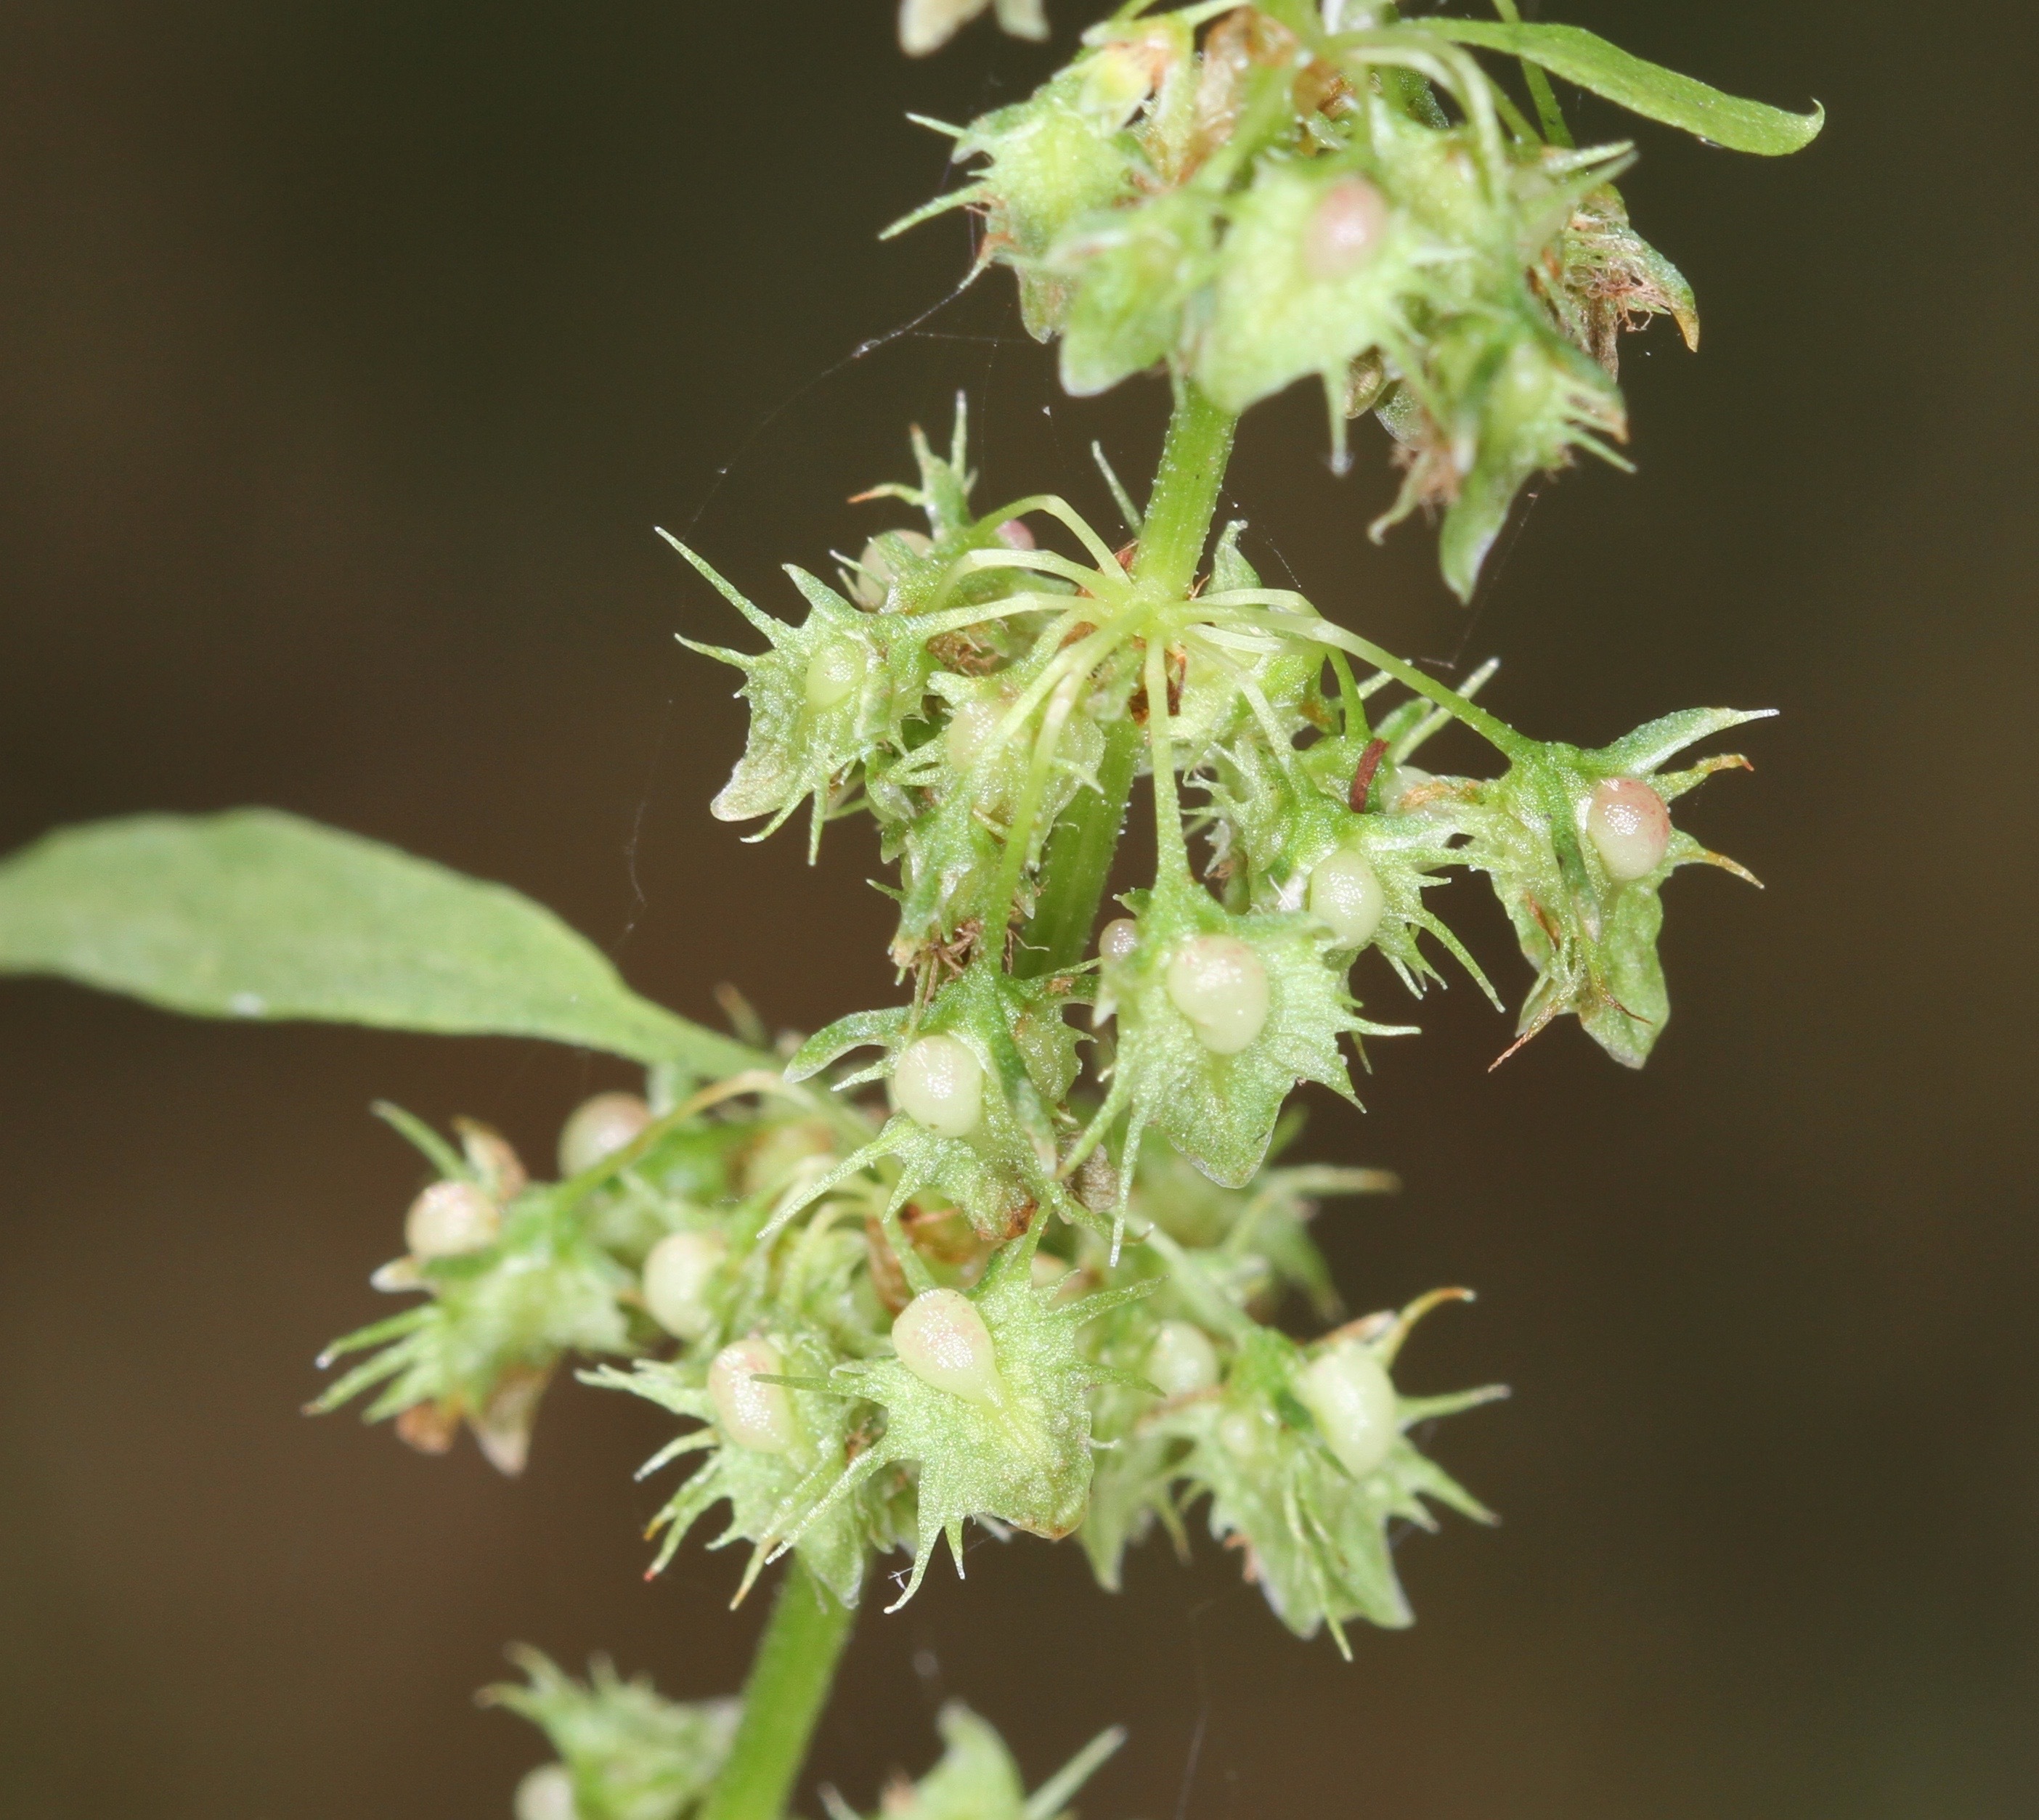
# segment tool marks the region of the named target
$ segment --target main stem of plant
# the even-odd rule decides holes
[[[816,1581],[795,1554],[784,1576],[744,1689],[742,1712],[728,1761],[701,1813],[701,1820],[781,1820],[854,1624],[855,1613]]]
[[[1083,960],[1114,859],[1144,743],[1143,727],[1128,717],[1111,725],[1097,774],[1098,791],[1080,791],[1046,844],[1037,908],[1015,957],[1014,972],[1035,976],[1073,965]],[[1158,471],[1142,525],[1132,571],[1136,583],[1158,599],[1181,598],[1194,581],[1209,538],[1220,487],[1229,460],[1236,421],[1189,381],[1179,380]]]
[[[795,1555],[782,1584],[744,1689],[743,1710],[728,1761],[701,1813],[701,1820],[781,1820],[854,1623],[855,1613],[815,1581]],[[1142,729],[1129,717],[1112,728],[1098,773],[1099,792],[1081,792],[1047,843],[1038,905],[1015,960],[1018,970],[1038,973],[1071,965],[1083,957],[1111,868],[1143,745]],[[1194,578],[1206,542],[1236,423],[1190,385],[1179,384],[1132,571],[1134,581],[1158,599],[1181,598]]]

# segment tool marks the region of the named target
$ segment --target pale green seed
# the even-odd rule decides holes
[[[976,1130],[982,1117],[984,1070],[974,1054],[956,1037],[935,1034],[917,1041],[902,1054],[891,1079],[890,1092],[895,1106],[925,1128],[941,1136],[963,1137]]]
[[[1297,1393],[1315,1417],[1333,1454],[1357,1478],[1370,1475],[1384,1463],[1399,1431],[1396,1396],[1388,1374],[1370,1349],[1356,1339],[1337,1342],[1306,1366],[1297,1382]]]
[[[431,1185],[417,1196],[407,1212],[404,1230],[409,1253],[417,1259],[434,1259],[465,1254],[482,1249],[494,1243],[500,1230],[500,1212],[496,1204],[475,1184],[459,1180],[446,1180]]]
[[[708,1230],[669,1234],[655,1245],[646,1258],[640,1283],[645,1304],[655,1318],[675,1337],[689,1342],[701,1339],[712,1328],[715,1317],[707,1302],[707,1291],[728,1253],[727,1240],[720,1234]]]
[[[1177,1320],[1162,1321],[1147,1352],[1145,1375],[1168,1398],[1189,1396],[1214,1386],[1219,1378],[1219,1363],[1214,1344],[1202,1329],[1190,1323]]]
[[[1270,992],[1265,967],[1250,944],[1232,936],[1209,935],[1194,938],[1183,944],[1169,959],[1165,976],[1166,989],[1171,1001],[1191,1024],[1200,1042],[1217,1054],[1229,1056],[1245,1049],[1261,1034],[1270,1011]]]
[[[1385,909],[1385,893],[1378,874],[1365,855],[1354,847],[1338,849],[1319,863],[1309,875],[1308,900],[1310,913],[1331,928],[1342,946],[1361,947],[1371,940],[1379,927]]]
[[[637,1094],[618,1091],[595,1094],[575,1109],[562,1128],[558,1145],[559,1163],[563,1177],[576,1176],[625,1147],[640,1134],[651,1120],[651,1114],[647,1102]]]
[[[973,1403],[990,1407],[1001,1401],[1002,1391],[993,1337],[977,1309],[966,1296],[953,1289],[937,1288],[919,1294],[894,1321],[890,1334],[901,1363],[924,1382]]]
[[[708,1388],[723,1431],[738,1445],[754,1451],[776,1454],[789,1452],[797,1439],[798,1429],[790,1397],[781,1385],[757,1382],[755,1374],[780,1374],[784,1367],[778,1348],[761,1337],[754,1337],[732,1343],[717,1354],[708,1374]]]

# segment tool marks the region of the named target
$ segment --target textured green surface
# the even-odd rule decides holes
[[[545,908],[504,886],[477,881],[385,846],[275,810],[246,808],[200,817],[144,814],[54,832],[0,863],[0,971],[55,975],[193,1014],[260,1019],[319,1019],[427,1032],[534,1036],[602,1050],[649,1064],[669,1060],[725,1073],[755,1063],[752,1052],[632,993],[600,952]]]

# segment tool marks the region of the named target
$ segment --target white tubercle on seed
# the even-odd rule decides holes
[[[500,1212],[496,1204],[477,1185],[461,1180],[445,1180],[430,1185],[416,1197],[406,1214],[404,1232],[410,1255],[419,1259],[442,1258],[478,1251],[494,1243],[500,1230]]]
[[[563,1177],[575,1176],[617,1151],[637,1137],[650,1122],[652,1116],[647,1101],[636,1094],[618,1091],[595,1094],[575,1109],[562,1127],[558,1145],[558,1158]]]
[[[862,685],[868,668],[868,655],[862,644],[850,638],[825,638],[817,645],[807,665],[804,680],[806,696],[810,705],[818,710],[827,710],[849,700]]]
[[[706,1301],[707,1291],[728,1253],[727,1240],[720,1234],[709,1230],[669,1234],[652,1247],[642,1268],[641,1288],[646,1306],[658,1322],[678,1338],[689,1341],[700,1340],[713,1325],[714,1316]]]
[[[894,1105],[928,1130],[944,1137],[962,1137],[975,1130],[982,1120],[984,1080],[983,1068],[975,1056],[961,1041],[947,1035],[933,1035],[917,1040],[902,1053],[891,1077],[890,1090]]]
[[[797,1428],[790,1397],[782,1386],[757,1382],[755,1374],[781,1374],[784,1362],[776,1346],[761,1337],[754,1337],[732,1343],[719,1352],[708,1371],[708,1388],[722,1428],[735,1443],[754,1451],[784,1454],[791,1450],[797,1437]]]
[[[1662,798],[1647,783],[1635,779],[1609,779],[1598,783],[1588,800],[1584,817],[1585,829],[1609,875],[1619,882],[1646,877],[1661,863],[1669,842],[1672,821]]]
[[[954,711],[944,735],[945,753],[950,763],[959,771],[966,771],[981,754],[1006,712],[1008,704],[1001,700],[978,699],[965,702]]]
[[[974,1305],[962,1292],[938,1287],[920,1294],[895,1319],[890,1333],[901,1363],[924,1382],[974,1404],[992,1407],[1001,1400],[1002,1390],[993,1338]]]
[[[1332,930],[1341,946],[1359,946],[1371,940],[1379,927],[1385,909],[1385,893],[1377,872],[1365,855],[1354,847],[1345,847],[1331,853],[1314,867],[1309,876],[1308,903],[1310,913]]]
[[[1357,270],[1376,252],[1388,222],[1388,207],[1379,188],[1363,177],[1353,175],[1331,184],[1317,204],[1304,233],[1303,253],[1304,268],[1315,280],[1334,280]]]
[[[513,1799],[513,1820],[578,1820],[571,1775],[563,1764],[552,1763],[532,1769],[518,1782]]]
[[[1334,1455],[1356,1477],[1365,1477],[1381,1466],[1399,1431],[1396,1397],[1387,1371],[1364,1343],[1350,1338],[1336,1343],[1305,1367],[1297,1382],[1298,1395],[1316,1418]]]
[[[1202,1045],[1219,1055],[1234,1055],[1250,1045],[1264,1029],[1270,1008],[1269,986],[1264,965],[1251,946],[1243,940],[1222,935],[1193,938],[1179,946],[1168,960],[1164,980],[1169,998],[1191,1024]]]
[[[1133,918],[1120,916],[1107,922],[1099,933],[1097,945],[1100,957],[1109,961],[1120,961],[1127,958],[1137,946],[1139,940],[1138,925]]]
[[[1202,1329],[1190,1323],[1175,1319],[1161,1321],[1146,1356],[1145,1375],[1169,1399],[1187,1396],[1213,1387],[1218,1381],[1219,1365],[1215,1347]]]

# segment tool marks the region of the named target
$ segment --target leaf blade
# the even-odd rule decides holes
[[[1515,55],[1644,117],[1680,128],[1723,147],[1756,155],[1779,156],[1798,151],[1817,137],[1824,125],[1824,110],[1817,103],[1810,114],[1801,115],[1733,96],[1623,51],[1592,32],[1571,25],[1435,18],[1423,21],[1424,28],[1457,43]]]
[[[477,880],[374,841],[270,809],[241,809],[199,817],[148,813],[59,829],[0,861],[0,972],[56,976],[191,1014],[258,1019],[313,1019],[439,1033],[528,1036],[598,1049],[647,1064],[677,1062],[717,1075],[758,1064],[754,1052],[638,997],[599,951],[546,909],[506,886]]]

